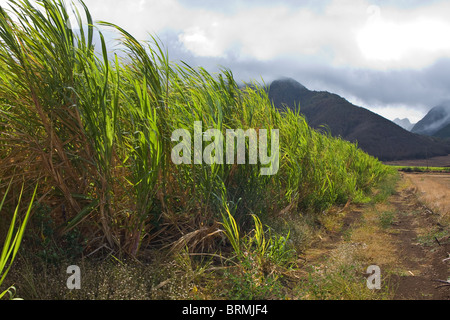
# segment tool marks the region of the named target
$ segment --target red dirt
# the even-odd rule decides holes
[[[397,221],[394,234],[397,240],[398,251],[401,261],[399,261],[408,272],[401,275],[391,276],[396,288],[394,299],[399,300],[450,300],[450,287],[438,287],[443,284],[435,280],[447,280],[450,274],[449,271],[450,263],[441,261],[449,256],[450,248],[450,239],[443,239],[430,243],[423,244],[418,242],[418,228],[439,228],[439,224],[437,224],[435,214],[425,206],[419,202],[413,189],[408,189],[393,196],[391,202],[400,214],[397,215]]]

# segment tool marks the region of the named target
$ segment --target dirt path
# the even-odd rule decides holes
[[[394,299],[437,300],[450,299],[450,292],[449,288],[437,288],[440,284],[436,279],[445,280],[450,276],[449,269],[450,263],[441,261],[449,256],[450,248],[450,242],[448,237],[438,240],[439,232],[444,231],[441,225],[436,222],[437,218],[433,212],[419,202],[413,189],[406,189],[391,197],[390,202],[396,208],[397,214],[397,220],[393,229],[393,234],[396,241],[399,262],[405,271],[400,275],[393,275],[394,286],[397,286],[395,293]],[[437,235],[432,235],[434,231]]]
[[[381,267],[383,280],[387,283],[386,293],[382,298],[396,300],[450,300],[450,287],[442,287],[443,284],[435,280],[448,280],[450,276],[450,260],[442,261],[450,256],[450,231],[448,220],[443,220],[443,216],[449,216],[430,209],[422,197],[425,186],[426,193],[437,193],[438,189],[426,190],[427,185],[420,185],[424,180],[415,178],[414,182],[406,174],[402,174],[395,193],[384,202],[373,205],[362,205],[350,206],[339,219],[339,227],[326,232],[325,236],[321,236],[321,240],[308,256],[311,266],[325,265],[332,269],[333,260],[329,257],[334,257],[346,248],[359,248],[346,256],[348,266],[359,265],[366,268],[373,264]],[[361,299],[370,299],[375,298],[364,293]],[[444,183],[441,192],[450,192]],[[450,178],[445,175],[444,180]]]

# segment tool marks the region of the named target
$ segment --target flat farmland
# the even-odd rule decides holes
[[[405,176],[410,179],[410,180],[417,189],[417,193],[420,200],[426,203],[427,206],[434,211],[438,212],[448,220],[450,217],[450,174],[446,173],[405,173]]]
[[[402,160],[396,161],[391,161],[383,162],[388,165],[401,166],[422,167],[450,167],[450,155],[446,155],[448,156],[443,156],[435,157],[427,159]]]

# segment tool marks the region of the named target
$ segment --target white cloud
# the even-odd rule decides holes
[[[261,6],[246,7],[232,15],[223,15],[212,12],[208,16],[197,19],[194,12],[192,21],[195,22],[195,26],[183,28],[180,39],[194,54],[206,56],[208,52],[220,57],[233,44],[239,43],[241,56],[261,60],[269,60],[281,56],[324,55],[333,55],[334,61],[345,61],[351,52],[348,48],[351,41],[353,24],[350,18],[356,16],[356,12],[365,9],[365,5],[356,6],[354,2],[351,10],[344,10],[335,4],[328,7],[325,15],[320,15],[309,9],[294,9],[285,5]],[[210,46],[214,45],[215,51],[201,48],[200,43]],[[364,19],[357,19],[358,23],[362,25]],[[192,38],[194,29],[197,37]]]
[[[187,21],[192,17],[189,12],[190,10],[183,7],[175,0],[166,0],[162,1],[156,0],[130,0],[126,1],[120,0],[84,0],[95,20],[101,20],[111,22],[121,26],[137,38],[143,40],[148,38],[148,34],[156,34],[166,28],[171,28],[175,30],[179,30],[183,28],[188,24]]]
[[[408,118],[411,123],[416,123],[424,117],[426,113],[426,109],[429,109],[429,107],[420,104],[416,105],[392,103],[368,103],[364,100],[359,98],[353,94],[345,93],[341,95],[353,104],[367,109],[387,119],[392,120],[396,118],[401,118],[399,119]]]
[[[419,110],[415,109],[410,106],[400,105],[390,105],[376,108],[372,107],[368,107],[368,109],[386,118],[386,119],[393,120],[397,118],[401,119],[405,118],[409,119],[411,123],[416,123],[424,117],[426,113]]]
[[[200,65],[213,70],[219,65],[231,68],[239,80],[259,79],[263,75],[265,80],[283,76],[291,76],[307,85],[318,83],[310,89],[332,91],[347,97],[349,92],[360,100],[350,100],[356,104],[369,108],[376,105],[379,112],[390,118],[395,109],[400,110],[399,118],[407,110],[401,106],[409,105],[420,113],[410,115],[412,119],[418,118],[424,111],[444,98],[449,98],[450,43],[447,38],[450,33],[450,21],[447,16],[450,11],[450,1],[419,2],[410,0],[398,2],[375,0],[340,0],[320,1],[260,0],[256,1],[232,0],[225,2],[198,0],[84,0],[95,21],[103,20],[118,24],[140,40],[149,39],[149,34],[161,36],[166,39],[171,60],[174,56],[194,66]],[[108,41],[116,37],[109,32],[105,32]],[[0,0],[0,5],[8,4],[8,0]]]
[[[225,57],[231,49],[236,57],[267,61],[286,56],[299,59],[315,59],[329,65],[383,70],[387,69],[422,68],[430,65],[438,59],[444,57],[450,57],[450,42],[446,39],[450,33],[450,22],[446,14],[450,11],[450,3],[446,1],[433,2],[411,7],[393,7],[390,2],[382,2],[383,6],[373,6],[369,0],[332,0],[328,2],[309,2],[304,6],[286,1],[255,1],[242,3],[238,1],[230,1],[235,10],[224,10],[220,11],[208,2],[208,6],[197,1],[195,6],[186,1],[176,0],[85,0],[95,20],[106,20],[120,25],[141,40],[148,39],[149,34],[157,35],[162,32],[170,30],[178,35],[178,39],[193,55],[201,57]],[[7,0],[0,0],[0,4],[6,4]]]
[[[450,12],[450,4],[444,1],[410,8],[387,6],[374,6],[367,0],[333,0],[326,3],[320,2],[321,11],[310,4],[306,6],[292,5],[287,2],[266,2],[254,1],[247,5],[231,3],[239,9],[223,11],[216,10],[211,6],[186,6],[190,2],[174,0],[131,0],[127,1],[111,0],[85,0],[96,19],[107,20],[123,26],[139,39],[147,39],[149,33],[154,34],[169,30],[178,34],[178,39],[193,55],[201,57],[225,57],[228,50],[235,50],[234,56],[266,61],[285,56],[320,60],[325,63],[337,66],[378,69],[403,68],[424,68],[440,58],[450,56],[450,43],[446,38],[450,31],[450,23],[444,13]]]
[[[224,56],[223,47],[222,49],[214,36],[213,38],[213,32],[209,32],[209,31],[198,26],[197,26],[186,29],[184,33],[180,34],[179,39],[184,44],[187,49],[197,55],[202,56],[210,56],[217,57]]]
[[[369,17],[366,25],[358,32],[357,37],[358,46],[367,62],[366,66],[384,69],[393,68],[422,68],[431,64],[439,58],[444,57],[450,57],[450,43],[445,40],[450,33],[450,22],[439,16],[438,11],[426,16],[416,10],[416,14],[411,15],[411,12],[396,13],[395,15],[386,10],[387,15],[391,15],[391,19],[383,17],[383,10],[376,6],[371,6],[369,9]]]
[[[338,45],[345,45],[350,36],[348,28],[351,23],[351,17],[356,15],[355,8],[360,11],[365,9],[366,5],[364,1],[356,1],[363,4],[358,6],[352,1],[352,10],[344,9],[335,1],[328,7],[325,15],[321,15],[310,8],[295,8],[283,3],[274,2],[269,6],[265,3],[255,2],[251,5],[243,6],[238,10],[224,14],[212,9],[184,6],[175,0],[131,0],[127,1],[111,0],[85,0],[95,20],[106,20],[122,26],[138,38],[145,38],[148,33],[157,33],[169,29],[179,33],[181,41],[195,54],[202,56],[221,56],[234,44],[239,43],[243,55],[263,60],[267,60],[282,55],[316,54],[325,48],[332,48]],[[209,47],[204,50],[203,45]]]

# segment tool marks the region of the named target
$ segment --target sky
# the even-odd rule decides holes
[[[238,83],[256,81],[268,84],[273,80],[284,77],[293,78],[311,90],[332,92],[340,95],[356,105],[364,107],[389,119],[408,117],[413,122],[420,120],[429,109],[450,99],[450,1],[392,0],[170,0],[84,0],[96,21],[102,20],[118,24],[140,40],[149,40],[151,35],[158,37],[169,54],[169,59],[175,62],[182,60],[193,66],[201,66],[212,72],[217,72],[221,66],[232,70]]]

